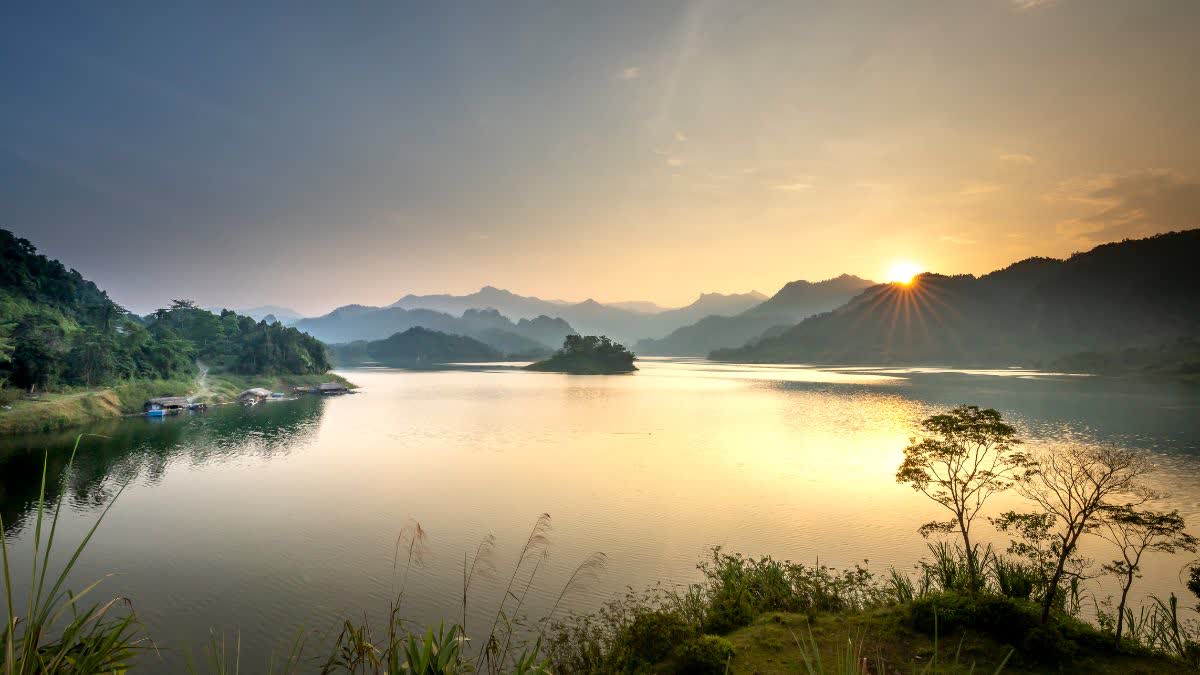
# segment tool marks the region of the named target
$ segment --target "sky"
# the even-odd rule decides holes
[[[467,293],[489,284],[544,298],[654,301],[667,306],[687,304],[702,292],[773,292],[789,280],[829,278],[845,272],[880,280],[900,261],[943,273],[984,273],[1032,255],[1065,256],[1103,242],[1200,225],[1200,3],[1194,0],[662,1],[653,2],[540,3],[218,3],[176,4],[35,3],[0,9],[0,225],[95,281],[129,309],[143,313],[179,297],[217,306],[285,305],[311,315],[348,303],[387,304],[408,293]]]

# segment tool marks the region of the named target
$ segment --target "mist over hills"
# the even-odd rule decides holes
[[[820,282],[794,281],[787,284],[773,296],[735,315],[723,316],[712,313],[691,324],[676,329],[662,339],[644,339],[637,342],[635,351],[644,355],[664,355],[703,356],[714,350],[726,347],[739,347],[775,329],[782,330],[812,315],[831,310],[844,304],[875,282],[844,274],[838,277]]]
[[[509,291],[488,286],[475,293],[459,296],[445,294],[420,296],[408,295],[385,308],[348,305],[337,309],[324,316],[297,321],[297,326],[328,342],[345,342],[367,339],[380,339],[415,325],[437,330],[476,337],[488,342],[490,337],[482,334],[482,329],[449,321],[459,316],[471,323],[477,323],[481,316],[467,313],[493,309],[508,325],[490,317],[489,329],[514,333],[540,342],[552,348],[560,347],[564,333],[559,333],[565,326],[580,334],[605,335],[630,345],[640,337],[664,335],[679,327],[711,314],[737,314],[760,303],[767,297],[757,292],[738,294],[706,293],[686,307],[650,312],[653,303],[633,301],[616,306],[589,299],[578,303],[568,303],[518,295]],[[518,351],[490,343],[503,351]],[[506,317],[518,319],[514,325]],[[557,318],[562,324],[550,323]]]
[[[1200,332],[1200,229],[1102,245],[1066,259],[1030,258],[980,277],[922,274],[910,285],[888,284],[871,287],[842,307],[807,319],[779,334],[740,348],[713,351],[712,358],[744,362],[899,363],[993,365],[1045,365],[1077,354],[1116,355],[1123,350],[1147,350],[1177,353],[1177,344],[1189,344]]]
[[[346,343],[364,340],[381,340],[414,327],[474,338],[503,353],[535,354],[547,352],[560,346],[565,336],[576,332],[572,326],[562,319],[539,316],[532,319],[521,319],[515,323],[494,309],[468,309],[458,316],[427,309],[405,309],[394,307],[382,308],[348,304],[320,317],[301,319],[295,323],[295,327],[327,343]]]

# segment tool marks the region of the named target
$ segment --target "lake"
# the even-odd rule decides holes
[[[380,617],[403,584],[403,615],[418,625],[460,620],[464,557],[493,534],[492,572],[473,581],[467,609],[468,631],[487,630],[527,533],[541,513],[551,514],[549,559],[537,573],[523,611],[534,619],[547,613],[575,567],[596,551],[606,555],[608,564],[563,599],[564,608],[589,611],[624,589],[697,581],[696,565],[711,547],[840,567],[866,563],[875,572],[911,568],[927,551],[915,528],[939,515],[934,504],[893,479],[905,445],[921,418],[963,402],[999,408],[1033,447],[1060,441],[1130,445],[1150,454],[1159,469],[1151,483],[1172,496],[1161,506],[1179,509],[1200,533],[1200,390],[1193,386],[1128,382],[1030,371],[746,366],[694,360],[644,359],[637,374],[602,377],[523,372],[504,363],[438,371],[352,370],[341,373],[363,388],[355,395],[226,407],[160,421],[132,418],[87,429],[108,438],[84,438],[74,471],[63,475],[74,433],[10,438],[0,442],[0,506],[19,580],[27,578],[32,516],[45,447],[50,447],[50,490],[67,492],[59,552],[79,541],[107,503],[125,485],[72,577],[76,589],[108,573],[100,594],[128,596],[161,654],[141,658],[148,670],[176,671],[189,648],[198,659],[211,630],[241,644],[243,666],[257,671],[303,629],[325,633],[343,613]],[[1184,592],[1179,573],[1188,556],[1152,556],[1134,594]],[[405,576],[405,551],[395,565],[397,536],[419,523],[426,536],[418,561]],[[1109,560],[1108,546],[1094,539],[1085,551],[1099,562]],[[990,513],[1019,504],[1015,495],[996,499]]]

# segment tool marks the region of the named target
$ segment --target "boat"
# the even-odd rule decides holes
[[[167,414],[166,410],[160,408],[158,409],[153,409],[145,411],[145,416],[150,417],[163,417]]]

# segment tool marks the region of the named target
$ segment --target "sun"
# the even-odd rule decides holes
[[[915,277],[924,271],[922,267],[914,263],[907,261],[899,261],[892,264],[887,273],[887,281],[907,285],[911,284]]]

